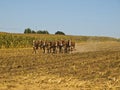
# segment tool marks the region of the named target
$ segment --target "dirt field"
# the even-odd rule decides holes
[[[76,46],[76,50],[70,54],[44,54],[40,51],[36,54],[32,54],[32,48],[16,49],[1,49],[0,52],[0,90],[120,90],[120,42],[87,42],[83,43],[77,43]]]

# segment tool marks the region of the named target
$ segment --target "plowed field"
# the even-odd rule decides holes
[[[88,42],[84,43],[77,43],[76,48],[76,50],[69,54],[47,54],[41,53],[43,52],[39,50],[36,54],[32,53],[32,48],[28,48],[8,49],[1,49],[0,52],[0,90],[110,90],[108,89],[115,90],[120,90],[120,42]]]

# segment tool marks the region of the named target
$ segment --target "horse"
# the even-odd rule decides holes
[[[57,53],[58,43],[57,41],[53,41],[52,44],[53,53]]]
[[[71,41],[73,40],[68,40],[66,44],[66,46],[67,52],[71,52],[70,53],[74,50],[75,50],[75,42]]]
[[[60,39],[62,40],[54,41],[50,41],[44,40],[46,41],[40,40],[33,40],[33,50],[35,54],[36,52],[39,48],[44,51],[43,52],[43,54],[44,52],[45,54],[47,49],[47,53],[58,53],[57,52],[59,49],[59,53],[68,53],[73,51],[74,49],[75,51],[75,42],[74,42],[71,40],[66,40],[68,41],[64,40]]]
[[[57,42],[57,48],[59,49],[59,53],[64,53],[65,45],[65,41],[64,40],[60,40],[58,41]]]
[[[33,51],[36,55],[36,50],[38,50],[39,45],[39,41],[33,40]]]

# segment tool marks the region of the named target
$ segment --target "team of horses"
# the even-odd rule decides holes
[[[55,41],[54,39],[54,41],[40,40],[33,40],[33,50],[35,54],[36,52],[36,51],[40,49],[41,51],[42,49],[43,53],[71,53],[74,49],[75,51],[75,42],[71,40],[59,40]]]

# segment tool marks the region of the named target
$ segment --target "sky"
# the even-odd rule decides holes
[[[25,29],[25,28],[29,28],[33,30],[46,30],[50,33],[53,34],[57,31],[61,31],[68,35],[73,35],[92,36],[106,36],[120,38],[120,0],[0,0],[0,31],[4,32],[19,33],[23,33]]]

